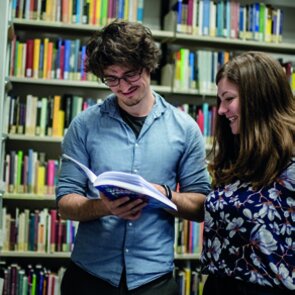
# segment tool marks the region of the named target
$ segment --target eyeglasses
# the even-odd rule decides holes
[[[119,85],[121,80],[123,80],[127,82],[128,83],[132,83],[138,81],[141,77],[142,71],[143,73],[143,67],[142,69],[135,71],[131,71],[127,73],[121,77],[110,76],[104,77],[101,79],[103,83],[109,87],[114,87]]]

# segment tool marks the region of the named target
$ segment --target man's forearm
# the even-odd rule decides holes
[[[176,205],[178,209],[178,210],[175,215],[176,216],[187,219],[199,222],[202,222],[204,219],[204,204],[206,196],[202,194],[196,193],[184,193],[172,192],[172,200]]]
[[[83,196],[76,194],[69,194],[64,196],[59,200],[58,205],[59,213],[63,219],[67,219],[79,221],[88,221],[93,220],[97,218],[109,215],[108,209],[106,208],[101,199],[88,199]]]

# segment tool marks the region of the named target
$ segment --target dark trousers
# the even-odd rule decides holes
[[[127,289],[126,281],[126,277],[125,273],[123,273],[119,287],[116,287],[103,280],[96,277],[86,272],[76,265],[71,262],[64,275],[62,280],[61,289],[61,295],[85,295],[83,294],[92,295],[178,295],[178,290],[177,285],[171,273],[165,275],[151,282],[132,290]]]
[[[261,286],[257,284],[254,284],[235,279],[229,278],[225,278],[209,275],[206,281],[204,286],[203,295],[225,295],[223,294],[230,295],[290,295],[295,294],[295,291],[284,289],[277,287],[274,288],[266,286]]]

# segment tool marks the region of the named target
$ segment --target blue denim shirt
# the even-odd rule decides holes
[[[174,191],[178,182],[181,192],[198,192],[206,194],[209,192],[209,181],[205,163],[205,154],[203,138],[195,121],[188,115],[169,104],[155,92],[156,100],[151,112],[146,119],[137,139],[129,126],[121,119],[115,95],[111,95],[102,104],[91,107],[76,117],[71,124],[62,144],[63,152],[71,156],[87,166],[97,175],[103,172],[113,170],[139,174],[150,182],[169,185]],[[118,287],[124,264],[126,269],[128,289],[133,289],[151,281],[173,270],[174,264],[174,217],[162,209],[145,209],[137,221],[126,221],[114,216],[108,216],[87,222],[80,222],[71,258],[75,263],[88,272],[107,281],[113,285]],[[75,193],[90,197],[98,195],[83,173],[70,161],[64,160],[62,166],[56,193],[58,201],[64,194]]]

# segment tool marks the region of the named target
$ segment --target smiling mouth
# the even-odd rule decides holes
[[[231,123],[235,122],[237,119],[237,117],[229,117],[231,118],[227,118],[230,122]]]
[[[131,88],[128,92],[124,93],[121,93],[126,96],[127,96],[134,93],[135,92],[137,88]]]

